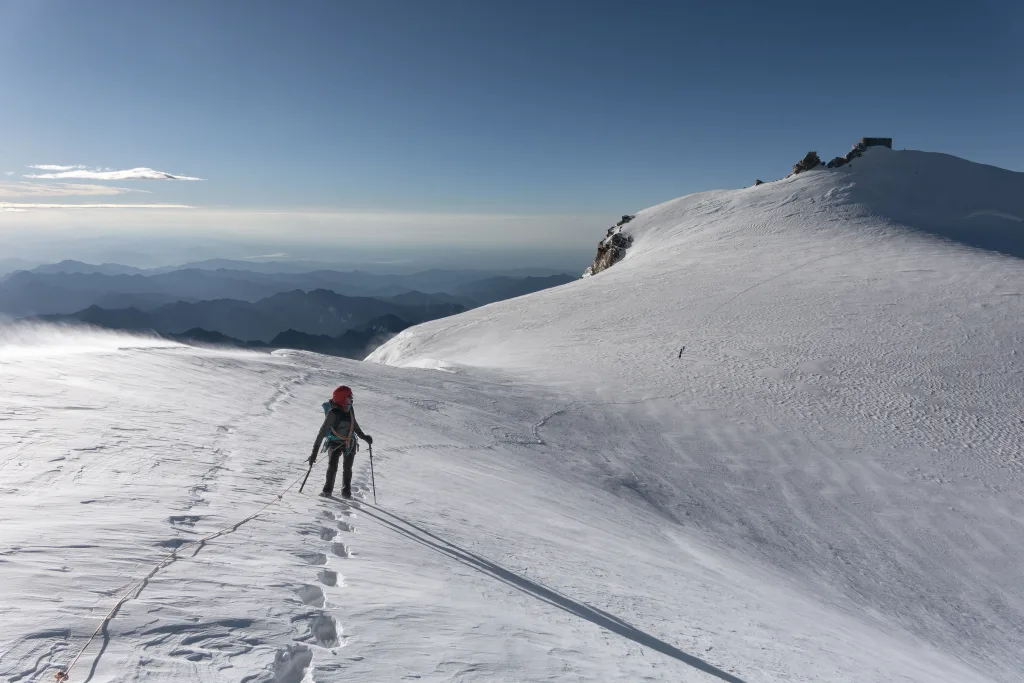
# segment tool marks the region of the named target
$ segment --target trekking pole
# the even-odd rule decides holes
[[[377,504],[376,492],[375,487],[375,480],[373,463],[372,450],[372,443],[369,446],[369,454],[371,469],[371,480],[374,500],[374,504]]]
[[[309,469],[302,482],[300,486],[299,492],[301,493],[314,465],[315,466],[316,462],[315,458],[310,464]],[[320,453],[322,453],[328,449],[328,442],[325,440],[323,445],[320,450]]]
[[[315,463],[316,462],[310,462],[309,468],[300,486],[299,492],[301,493]]]

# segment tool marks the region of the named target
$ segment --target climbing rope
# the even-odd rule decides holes
[[[64,683],[69,680],[71,671],[99,633],[114,617],[122,605],[134,596],[137,597],[146,582],[178,555],[182,550],[197,545],[201,546],[207,542],[227,533],[233,532],[246,523],[254,519],[270,507],[281,500],[304,477],[308,477],[309,472],[298,476],[291,484],[257,511],[245,518],[208,535],[181,545],[162,557],[153,567],[150,572],[129,587],[100,622],[92,634],[67,667],[58,671],[55,675],[56,683]],[[309,471],[314,467],[314,462]]]

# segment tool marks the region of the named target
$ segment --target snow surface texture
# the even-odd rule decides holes
[[[153,574],[106,626],[72,672],[72,683],[119,681],[562,681],[1013,681],[1024,673],[1024,599],[1021,582],[1023,403],[1021,321],[1024,269],[1020,260],[942,240],[984,227],[995,240],[1024,214],[1022,176],[937,155],[872,150],[847,168],[816,171],[746,190],[698,194],[641,212],[626,229],[635,239],[624,260],[592,278],[410,329],[371,356],[396,367],[293,352],[269,354],[190,348],[155,340],[45,327],[7,327],[0,337],[0,678],[7,681],[53,680],[121,595],[172,549],[248,516],[302,474],[327,394],[340,381],[353,386],[362,427],[374,436],[379,507],[371,505],[366,447],[357,457],[357,503],[318,499],[322,462],[301,494],[289,493],[266,514],[183,554]]]

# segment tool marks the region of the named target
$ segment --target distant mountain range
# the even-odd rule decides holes
[[[374,349],[410,325],[396,316],[388,314],[372,320],[361,330],[346,330],[343,334],[333,337],[326,335],[314,335],[290,329],[275,336],[269,343],[255,340],[246,342],[218,332],[213,332],[200,328],[194,328],[179,334],[163,335],[189,344],[227,346],[255,349],[272,349],[285,348],[312,351],[320,354],[341,356],[356,359],[362,359]]]
[[[226,344],[250,348],[287,347],[361,358],[393,334],[411,325],[459,313],[486,304],[564,284],[576,279],[566,274],[533,269],[500,271],[454,270],[430,270],[409,274],[388,274],[323,270],[307,272],[262,272],[206,266],[268,267],[274,264],[219,260],[190,264],[188,268],[147,270],[116,264],[93,265],[72,260],[0,276],[0,313],[13,317],[88,324],[105,328],[154,332],[168,337],[210,344]]]
[[[112,263],[107,263],[95,265],[72,260],[67,260],[54,264],[42,264],[30,270],[35,273],[66,273],[111,275],[136,274],[147,274],[149,270]],[[180,270],[185,268],[171,269]]]
[[[220,299],[191,302],[180,301],[145,310],[134,308],[107,309],[94,305],[75,313],[41,316],[45,321],[80,322],[113,329],[150,330],[167,335],[180,334],[197,328],[242,340],[271,341],[284,330],[294,330],[305,334],[335,336],[351,329],[360,329],[382,315],[394,315],[409,325],[462,312],[467,308],[460,304],[442,300],[434,300],[427,295],[417,303],[402,304],[384,299],[344,296],[329,290],[318,289],[308,292],[297,290],[278,293],[254,302],[232,299]]]
[[[74,313],[92,306],[104,308],[137,308],[144,311],[178,301],[193,303],[206,300],[227,299],[255,302],[282,291],[327,289],[349,297],[391,297],[416,291],[432,294],[448,294],[465,307],[470,308],[568,282],[575,278],[565,274],[509,276],[485,271],[462,271],[430,270],[412,274],[384,274],[325,270],[302,273],[264,273],[240,270],[189,268],[164,272],[144,271],[114,264],[95,266],[73,262],[64,262],[27,271],[17,271],[0,278],[0,313],[18,317]]]
[[[183,270],[159,275],[83,273],[19,271],[8,275],[0,284],[0,312],[19,317],[49,314],[68,314],[92,306],[133,306],[143,309],[179,301],[197,301],[209,299],[231,298],[251,302],[294,287],[265,283],[249,277],[235,277],[226,271],[216,272],[193,270]]]

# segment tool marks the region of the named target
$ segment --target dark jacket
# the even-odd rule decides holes
[[[324,404],[324,408],[326,412],[325,419],[316,438],[312,453],[314,457],[318,452],[325,438],[333,445],[344,446],[346,451],[355,449],[355,435],[366,440],[366,436],[359,426],[352,408],[347,411],[341,406],[332,401]]]

